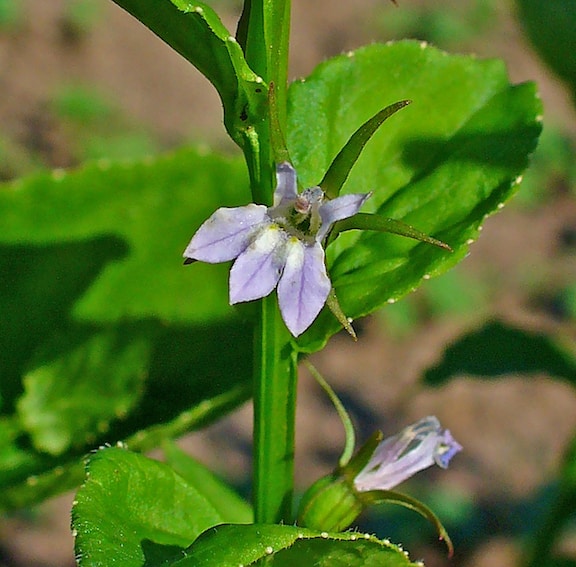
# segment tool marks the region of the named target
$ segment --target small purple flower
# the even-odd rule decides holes
[[[259,299],[268,295],[277,287],[280,310],[285,324],[293,335],[297,336],[304,332],[316,318],[326,301],[331,288],[325,265],[325,256],[322,243],[334,222],[350,217],[357,213],[370,194],[350,194],[328,201],[320,187],[308,188],[298,195],[295,169],[285,161],[277,166],[277,184],[272,207],[254,204],[233,208],[220,208],[199,228],[184,252],[184,258],[212,263],[235,260],[230,272],[229,299],[231,304]]]
[[[435,463],[442,468],[447,468],[452,457],[462,449],[461,445],[455,441],[449,431],[442,428],[437,418],[433,416],[429,416],[405,428],[399,433],[380,442],[368,462],[354,479],[354,486],[357,491],[362,492],[374,490],[390,490],[419,471],[429,467]]]

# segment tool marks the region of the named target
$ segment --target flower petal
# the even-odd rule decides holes
[[[254,235],[255,231],[264,223],[269,222],[266,206],[250,204],[245,206],[233,208],[220,208],[207,220],[201,225],[184,252],[183,257],[210,263],[218,263],[234,259],[246,249]]]
[[[296,172],[289,162],[282,162],[277,167],[277,186],[274,193],[274,207],[281,207],[289,203],[292,204],[296,199],[298,195],[297,189]]]
[[[448,468],[448,465],[453,456],[462,450],[463,448],[452,436],[449,430],[444,430],[442,441],[438,445],[435,452],[434,459],[437,465],[444,469]]]
[[[286,244],[286,264],[278,285],[278,294],[280,310],[285,324],[294,336],[298,336],[306,330],[316,318],[325,303],[331,288],[330,281],[326,273],[324,251],[321,245],[317,241],[312,245],[307,245],[295,238],[291,238]]]
[[[446,469],[450,460],[462,448],[452,437],[448,430],[443,429],[435,416],[429,416],[409,426],[396,435],[386,439],[379,444],[369,461],[356,477],[354,483],[356,490],[361,492],[373,490],[387,490],[393,488],[419,471],[429,467],[435,463]]]
[[[232,267],[230,274],[230,303],[233,304],[265,297],[276,287],[285,263],[285,255],[284,246],[287,235],[277,225],[271,224],[260,231],[245,251],[240,254]]]
[[[348,218],[356,214],[364,203],[371,195],[371,192],[366,194],[354,194],[344,195],[335,199],[326,202],[319,207],[319,212],[322,222],[320,229],[317,235],[317,240],[321,241],[327,234],[334,222]]]

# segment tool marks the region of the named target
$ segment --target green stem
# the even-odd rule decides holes
[[[255,336],[254,415],[254,509],[255,523],[292,523],[293,472],[294,466],[294,432],[297,373],[297,365],[296,354],[291,344],[291,338],[280,316],[275,293],[260,301],[261,316]]]
[[[276,294],[261,299],[259,318],[256,328],[254,350],[254,511],[256,523],[292,523],[292,505],[294,458],[294,432],[297,372],[296,353],[291,342],[291,337],[282,320],[278,309]],[[270,85],[275,89],[274,109],[269,107],[265,117],[253,123],[245,133],[247,144],[243,146],[251,177],[251,186],[254,202],[271,205],[274,187],[274,154],[271,141],[271,122],[277,130],[286,130],[287,73],[290,20],[290,0],[245,0],[244,9],[238,25],[237,38],[244,51],[249,66]]]
[[[267,84],[273,83],[275,89],[277,120],[280,128],[285,131],[286,122],[287,78],[291,0],[245,0],[243,12],[238,25],[237,39],[244,51],[246,59],[251,69],[264,79]],[[244,151],[251,176],[253,197],[255,202],[271,205],[274,180],[274,157],[271,145],[270,125],[270,114],[264,120],[255,122],[246,137],[250,137]]]

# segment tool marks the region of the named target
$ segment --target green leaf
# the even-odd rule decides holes
[[[152,344],[149,336],[137,330],[122,328],[98,329],[74,328],[72,334],[64,332],[50,338],[42,347],[49,359],[33,363],[35,368],[24,377],[25,394],[18,400],[18,412],[24,428],[29,432],[36,448],[57,456],[71,447],[78,448],[94,442],[95,436],[106,432],[112,420],[124,417],[135,407],[142,393],[145,371],[149,364]],[[59,351],[65,354],[51,360],[52,354]]]
[[[86,481],[78,492],[73,509],[72,527],[76,534],[75,547],[80,566],[120,564],[124,567],[162,564],[170,559],[182,557],[183,550],[207,528],[222,522],[222,517],[206,498],[166,465],[120,448],[112,448],[96,452],[88,461]]]
[[[517,0],[519,18],[527,35],[541,57],[556,74],[567,83],[571,89],[574,103],[576,104],[576,52],[574,48],[574,31],[576,27],[576,3],[572,0]]]
[[[241,46],[225,27],[214,10],[207,4],[199,1],[185,0],[113,0],[119,5],[134,16],[202,72],[215,87],[221,97],[224,109],[224,122],[231,137],[242,146],[246,142],[241,133],[250,124],[259,120],[264,111],[267,100],[267,87],[261,78],[252,71],[246,62]]]
[[[553,338],[545,334],[535,333],[512,327],[497,321],[487,323],[481,328],[463,336],[448,347],[441,362],[436,366],[427,370],[424,376],[425,383],[435,386],[439,386],[456,377],[467,375],[488,378],[496,378],[508,374],[529,374],[546,373],[554,377],[563,379],[576,387],[576,358],[573,353]]]
[[[472,57],[448,55],[424,44],[407,41],[394,44],[372,45],[322,63],[309,78],[292,85],[289,93],[288,148],[303,187],[318,184],[334,158],[353,133],[380,109],[398,100],[411,99],[413,103],[386,122],[366,145],[343,188],[342,193],[375,192],[365,206],[365,212],[376,212],[383,217],[401,221],[449,245],[453,253],[395,235],[353,231],[342,235],[326,250],[330,276],[345,315],[356,318],[372,312],[387,302],[393,302],[419,285],[424,278],[442,273],[465,256],[485,217],[499,208],[515,192],[518,177],[527,165],[540,131],[541,105],[533,84],[510,85],[503,63],[491,60],[482,61]],[[326,308],[315,323],[298,341],[300,348],[307,352],[319,349],[339,326]]]
[[[207,424],[248,399],[251,385],[251,358],[244,355],[252,345],[251,328],[241,323],[228,304],[227,266],[182,266],[182,252],[195,230],[218,206],[243,204],[250,198],[243,161],[183,150],[169,156],[128,164],[92,163],[73,172],[44,173],[0,186],[0,212],[4,226],[0,238],[0,318],[2,322],[0,372],[0,509],[27,505],[78,484],[82,477],[81,456],[98,444],[125,440],[133,450],[149,450],[166,439]]]
[[[313,565],[317,567],[333,567],[342,565],[348,567],[405,567],[417,565],[409,560],[404,552],[392,544],[380,541],[371,536],[351,532],[334,534],[316,532],[304,528],[280,525],[260,525],[225,525],[212,528],[205,533],[185,552],[186,557],[172,564],[178,567],[238,567],[238,565],[275,565],[279,567],[291,567],[295,565]]]
[[[253,521],[253,515],[251,507],[245,500],[240,497],[226,484],[207,468],[177,447],[174,443],[169,441],[163,445],[164,453],[167,463],[192,486],[196,488],[211,504],[219,513],[225,523],[249,523]]]

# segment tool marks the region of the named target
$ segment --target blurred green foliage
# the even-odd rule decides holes
[[[537,148],[532,157],[530,167],[523,176],[522,189],[518,194],[518,203],[529,208],[534,208],[550,202],[561,192],[571,192],[576,195],[576,161],[574,157],[576,153],[576,139],[558,126],[551,125],[544,128]]]
[[[461,45],[478,37],[494,26],[498,19],[497,2],[493,0],[472,0],[458,3],[426,2],[414,5],[403,1],[401,8],[390,6],[384,3],[378,6],[376,17],[372,23],[385,39],[413,38],[428,42],[443,48],[453,48],[457,45]]]
[[[576,2],[572,0],[516,0],[520,22],[523,26],[526,34],[542,59],[570,88],[574,103],[576,104],[576,49],[574,49],[574,31],[576,27]]]
[[[110,99],[93,87],[79,84],[73,85],[63,85],[53,94],[50,105],[50,109],[66,133],[68,144],[76,163],[92,159],[109,159],[114,160],[137,159],[158,153],[160,144],[143,126],[133,124]]]
[[[69,41],[76,41],[80,40],[87,34],[100,22],[103,17],[103,9],[102,2],[98,0],[67,0],[62,16],[61,22],[64,35]]]
[[[21,0],[0,0],[0,32],[8,32],[17,29],[21,23],[23,17],[22,4]]]

